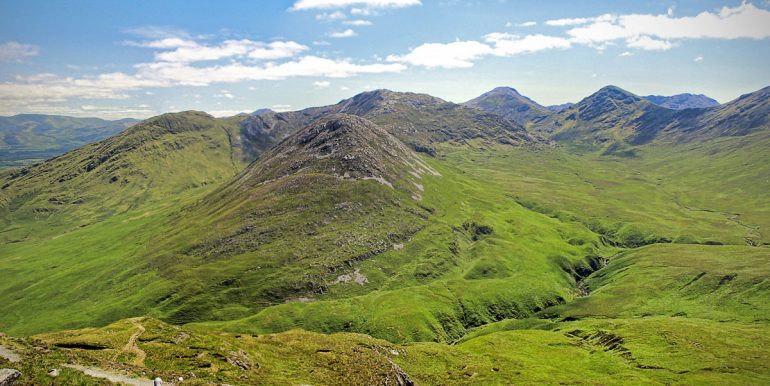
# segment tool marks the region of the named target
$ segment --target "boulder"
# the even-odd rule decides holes
[[[10,386],[14,385],[16,381],[21,375],[20,371],[13,369],[9,369],[0,369],[0,386]]]

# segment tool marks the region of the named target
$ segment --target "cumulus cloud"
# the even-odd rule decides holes
[[[702,55],[698,55],[698,56],[694,58],[694,62],[702,62],[704,58],[703,57]]]
[[[750,3],[743,3],[733,8],[724,7],[717,12],[702,12],[694,16],[674,17],[672,9],[664,14],[655,15],[647,14],[611,15],[603,15],[593,18],[549,20],[546,24],[557,26],[567,26],[582,25],[569,29],[567,33],[573,42],[594,45],[598,45],[618,40],[625,40],[628,47],[649,50],[668,50],[676,44],[671,40],[692,39],[739,39],[743,38],[754,39],[764,39],[770,37],[770,11],[758,8]]]
[[[521,23],[520,23],[515,26],[519,27],[533,27],[537,25],[537,22],[533,21],[529,21]]]
[[[297,0],[290,9],[295,10],[323,9],[338,8],[343,8],[352,6],[382,8],[398,8],[421,5],[421,0]]]
[[[633,56],[633,53],[629,51],[625,51],[623,52],[618,56],[623,57]]]
[[[328,81],[315,81],[314,83],[313,81],[313,86],[317,89],[321,89],[329,87],[332,84]]]
[[[473,62],[485,56],[510,56],[554,49],[570,48],[570,41],[564,38],[541,35],[527,35],[523,37],[505,33],[491,33],[484,36],[484,42],[474,41],[458,41],[450,43],[427,43],[414,48],[406,55],[390,55],[385,59],[390,62],[408,63],[412,65],[430,68],[440,67],[445,68],[467,68],[473,66]]]
[[[358,36],[354,30],[350,29],[347,29],[343,31],[333,32],[329,33],[328,37],[335,38],[345,38]]]
[[[408,54],[402,55],[391,55],[387,56],[386,61],[393,62],[406,63],[417,66],[423,66],[429,68],[441,67],[444,68],[465,68],[473,66],[473,61],[478,59],[483,56],[492,54],[494,50],[490,46],[480,42],[474,41],[458,41],[450,43],[429,43],[423,44],[411,50]]]
[[[169,62],[161,61],[137,64],[133,74],[118,72],[80,78],[62,77],[51,74],[43,74],[26,77],[17,77],[14,82],[0,83],[0,99],[3,103],[20,102],[41,102],[64,101],[71,99],[126,99],[130,97],[129,91],[147,88],[162,88],[178,86],[204,86],[220,83],[232,83],[259,80],[280,80],[295,77],[344,78],[365,74],[391,73],[403,71],[407,67],[399,63],[356,64],[348,60],[323,58],[315,56],[305,56],[293,60],[280,63],[269,62],[262,64],[232,63],[212,65],[200,67],[184,62]]]
[[[14,41],[10,41],[0,45],[0,62],[21,61],[27,58],[38,55],[40,49],[35,45],[19,43]]]

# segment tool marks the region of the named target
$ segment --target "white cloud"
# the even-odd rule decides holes
[[[38,55],[40,49],[35,45],[19,43],[14,41],[10,41],[0,45],[0,62],[21,61],[27,58]]]
[[[546,21],[545,24],[551,26],[571,26],[585,24],[595,22],[609,22],[615,19],[617,17],[610,14],[604,14],[596,17],[584,18],[569,18],[550,20]]]
[[[634,54],[631,52],[629,51],[625,51],[623,52],[618,56],[623,57],[633,56]]]
[[[390,55],[385,59],[390,62],[408,63],[412,65],[430,68],[440,67],[445,68],[467,68],[473,66],[473,62],[485,56],[510,56],[554,49],[564,49],[572,46],[569,40],[565,38],[542,35],[527,35],[523,37],[506,33],[495,32],[484,36],[485,43],[477,41],[458,41],[450,43],[427,43],[414,48],[406,55]]]
[[[158,52],[155,56],[156,60],[167,62],[180,62],[185,63],[203,61],[212,61],[235,57],[246,57],[259,60],[270,60],[293,57],[299,53],[308,49],[308,47],[292,41],[278,41],[267,43],[245,39],[237,40],[227,40],[217,45],[203,45],[196,42],[172,38],[142,43],[142,47],[163,48],[172,48],[174,50]]]
[[[612,16],[604,15],[595,18],[551,20],[545,23],[552,25],[565,25],[587,24],[583,26],[572,28],[567,31],[573,42],[594,45],[598,45],[617,40],[625,40],[628,47],[646,49],[664,50],[672,48],[675,43],[670,40],[685,39],[739,39],[743,38],[754,39],[770,38],[770,11],[758,8],[752,4],[745,2],[733,8],[724,7],[717,12],[702,12],[694,16],[674,17],[671,9],[665,14],[654,15],[648,14],[633,14]]]
[[[313,41],[313,43],[311,44],[318,46],[327,46],[332,44],[326,41]]]
[[[329,87],[332,84],[328,81],[315,81],[314,83],[313,81],[313,86],[317,89],[321,89]]]
[[[346,25],[357,26],[369,26],[373,24],[372,21],[359,19],[360,20],[353,20],[345,21],[342,23]]]
[[[702,62],[704,58],[703,57],[702,55],[698,55],[698,56],[694,58],[694,62]]]
[[[131,74],[117,72],[82,78],[60,77],[49,73],[26,77],[17,77],[14,83],[0,83],[0,100],[4,103],[19,103],[65,101],[71,99],[129,99],[128,91],[145,88],[161,88],[179,86],[203,86],[219,83],[232,83],[257,80],[277,80],[295,77],[312,77],[343,78],[366,74],[390,73],[403,71],[407,67],[399,63],[356,64],[346,60],[339,60],[310,56],[306,56],[288,62],[257,64],[232,63],[200,67],[193,67],[189,63],[175,62],[161,62],[143,63],[135,65],[135,73]]]
[[[393,62],[406,63],[417,66],[422,66],[430,68],[440,67],[447,68],[465,68],[473,66],[473,61],[485,55],[490,55],[494,52],[491,46],[475,41],[457,41],[450,43],[427,43],[419,46],[413,49],[406,55],[391,55],[387,56],[386,61]]]
[[[316,20],[325,21],[332,21],[346,19],[347,17],[343,12],[339,11],[334,11],[336,12],[322,13],[318,14],[315,16]]]
[[[290,9],[295,10],[321,9],[338,8],[343,8],[353,6],[358,6],[378,8],[397,8],[421,5],[420,0],[297,0]]]
[[[346,30],[338,32],[330,32],[328,36],[332,38],[345,38],[358,36],[354,30],[350,29],[346,29]]]
[[[340,89],[342,91],[346,91],[350,89],[346,86],[341,86]]]
[[[569,40],[561,37],[549,36],[539,34],[535,35],[528,35],[521,37],[505,33],[491,33],[484,36],[485,41],[494,45],[494,54],[498,56],[510,56],[520,54],[556,49],[563,49],[570,48],[571,44]]]
[[[515,26],[519,27],[533,27],[537,25],[537,22],[533,21],[529,21],[521,23],[520,23]]]

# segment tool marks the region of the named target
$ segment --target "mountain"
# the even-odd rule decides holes
[[[151,375],[187,383],[267,384],[626,384],[749,384],[770,382],[767,323],[770,318],[770,234],[770,176],[768,87],[713,108],[671,110],[611,85],[525,129],[509,119],[421,94],[376,90],[334,104],[300,111],[218,119],[201,112],[166,114],[148,119],[116,135],[41,163],[0,173],[0,357],[15,350],[22,362],[1,362],[22,372],[22,384],[86,384],[100,382],[91,376],[111,372],[138,382]],[[546,135],[559,142],[535,147]],[[62,367],[57,379],[47,372]]]
[[[558,112],[574,106],[574,103],[570,102],[568,102],[563,104],[546,106],[546,108],[550,111],[554,112]]]
[[[552,110],[537,103],[510,87],[498,87],[462,104],[463,105],[499,115],[509,119],[521,125],[525,125],[530,122],[536,122],[550,115]]]
[[[667,121],[673,115],[673,111],[656,105],[640,97],[614,86],[606,86],[595,93],[585,98],[576,104],[555,114],[550,117],[539,122],[533,126],[533,130],[549,136],[558,141],[593,147],[616,146],[615,143],[624,143],[633,140],[634,135],[639,131],[646,130],[650,127],[657,127],[663,122]]]
[[[694,94],[684,93],[671,96],[666,96],[654,95],[644,96],[643,98],[662,107],[678,110],[690,108],[704,108],[718,106],[719,102],[709,97],[702,94]]]
[[[94,118],[81,118],[52,115],[22,114],[9,117],[0,117],[0,166],[17,166],[52,157],[88,143],[94,142],[115,135],[140,121],[131,118],[110,121]]]
[[[151,255],[154,267],[173,261],[173,265],[164,269],[173,277],[178,270],[186,277],[198,277],[194,285],[179,278],[180,287],[162,305],[171,320],[183,322],[219,319],[223,302],[235,302],[243,306],[286,301],[303,297],[314,297],[324,293],[353,265],[374,258],[407,240],[424,226],[431,213],[420,205],[426,179],[440,178],[439,173],[425,163],[416,153],[380,127],[361,117],[344,114],[330,114],[314,122],[280,142],[230,181],[176,218],[169,227],[175,232],[159,236]],[[233,281],[233,285],[221,286],[223,280]],[[204,292],[198,294],[201,285],[208,286]],[[232,287],[239,287],[237,296]],[[248,267],[260,266],[256,271]]]
[[[437,147],[453,144],[476,144],[484,146],[507,145],[517,145],[538,143],[538,139],[532,137],[522,126],[500,116],[449,102],[424,94],[394,92],[387,90],[376,90],[362,93],[333,105],[305,109],[301,111],[263,114],[249,118],[244,124],[244,136],[247,141],[258,144],[273,144],[295,131],[326,114],[342,113],[362,116],[376,123],[415,150],[433,154]]]
[[[259,115],[267,113],[272,113],[273,111],[272,109],[266,108],[260,108],[251,113],[251,115]]]
[[[1,225],[8,230],[15,229],[14,224],[28,219],[46,217],[63,226],[74,227],[134,208],[144,202],[163,198],[169,195],[181,195],[187,190],[213,183],[236,173],[242,168],[240,150],[233,139],[237,135],[238,125],[225,119],[216,119],[206,113],[190,112],[166,114],[146,120],[112,137],[89,144],[44,162],[15,170],[0,176],[0,209],[4,213]],[[6,232],[4,237],[13,237],[14,232]],[[77,223],[67,224],[74,217]],[[49,223],[50,230],[56,227]]]
[[[743,96],[731,102],[710,108],[674,110],[656,105],[645,99],[614,86],[607,86],[569,108],[561,111],[553,116],[538,123],[533,129],[558,141],[596,148],[603,148],[607,154],[629,154],[629,146],[640,146],[654,141],[663,142],[685,142],[702,141],[719,137],[744,135],[768,126],[770,106],[767,98],[770,93],[770,88],[765,88]]]

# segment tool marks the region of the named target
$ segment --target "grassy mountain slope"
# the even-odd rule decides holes
[[[533,126],[534,130],[561,142],[569,144],[578,149],[587,150],[603,149],[605,155],[633,156],[635,151],[634,147],[654,142],[661,143],[676,143],[699,142],[720,137],[745,135],[770,127],[770,104],[767,99],[770,94],[770,87],[748,94],[728,103],[710,108],[675,110],[665,108],[654,104],[645,99],[613,86],[607,86],[573,106],[537,123]]]
[[[612,258],[606,268],[586,279],[584,285],[591,295],[581,298],[559,310],[549,310],[562,317],[573,318],[602,317],[619,318],[662,316],[674,316],[727,321],[758,322],[766,324],[770,321],[770,281],[770,249],[742,246],[653,245],[620,254]]]
[[[399,345],[358,334],[343,333],[327,335],[294,330],[274,335],[228,334],[171,326],[150,318],[124,320],[103,328],[72,331],[37,336],[33,339],[0,338],[0,343],[13,348],[23,356],[22,384],[46,385],[67,380],[73,383],[96,384],[97,380],[59,364],[72,363],[145,379],[158,376],[167,381],[183,378],[178,384],[226,383],[231,384],[418,384],[422,385],[467,384],[471,385],[567,383],[572,384],[764,384],[770,379],[766,365],[770,354],[761,348],[769,345],[767,327],[730,322],[722,323],[699,319],[654,317],[641,319],[610,319],[555,323],[544,321],[538,329],[524,329],[511,326],[490,325],[476,336],[456,345],[421,343]],[[47,373],[49,368],[63,368],[59,378],[51,378]],[[131,335],[137,336],[135,348],[130,345]]]
[[[521,125],[525,126],[529,123],[539,121],[551,115],[552,111],[547,108],[520,94],[515,89],[508,87],[498,87],[475,98],[464,103],[463,105],[499,115],[509,119]]]
[[[569,146],[498,146],[500,138],[533,142],[505,119],[417,94],[376,92],[362,94],[338,105],[299,112],[259,115],[277,124],[258,141],[246,137],[242,118],[219,120],[197,113],[162,116],[96,145],[86,147],[4,179],[0,271],[11,280],[0,282],[0,329],[22,335],[87,326],[103,326],[123,318],[146,315],[187,326],[172,326],[151,318],[123,320],[106,327],[47,334],[25,339],[1,338],[30,358],[23,365],[29,384],[51,383],[41,370],[63,361],[105,367],[140,376],[185,377],[187,383],[382,383],[410,379],[419,384],[540,384],[544,383],[745,384],[768,382],[768,246],[770,171],[766,150],[770,141],[761,91],[713,109],[670,111],[611,87],[573,110],[576,120],[555,135]],[[664,126],[638,120],[660,110]],[[62,379],[84,382],[91,380],[67,368]],[[610,141],[621,142],[630,153],[607,152]],[[651,140],[633,142],[647,126],[655,133]],[[335,112],[299,129],[295,127],[323,112]],[[241,160],[261,156],[241,171]],[[276,141],[278,145],[264,152],[258,148]],[[84,197],[78,207],[69,197]]]
[[[47,162],[6,173],[0,179],[0,209],[3,214],[3,239],[18,241],[28,238],[43,237],[62,227],[74,229],[141,206],[145,202],[166,200],[181,196],[187,190],[214,183],[234,174],[242,168],[236,149],[230,144],[234,129],[204,113],[188,112],[163,115],[146,121],[121,134],[62,155]],[[18,225],[25,221],[43,224],[49,229],[31,235],[30,229],[19,229]]]
[[[231,133],[239,127],[202,113],[188,112],[163,115],[146,121],[116,136],[78,149],[43,163],[6,174],[2,177],[1,203],[2,237],[0,267],[6,279],[0,283],[3,308],[0,324],[30,331],[68,326],[77,326],[96,321],[104,322],[135,314],[137,304],[154,303],[157,288],[166,288],[166,283],[147,271],[136,271],[144,264],[135,257],[144,252],[150,239],[157,235],[166,218],[180,207],[191,203],[240,171],[239,149],[231,146]]]
[[[81,118],[62,116],[27,114],[22,114],[10,117],[0,117],[0,167],[7,166],[19,166],[58,155],[86,144],[106,138],[116,134],[137,123],[136,119],[124,119],[111,121],[94,118]]]

